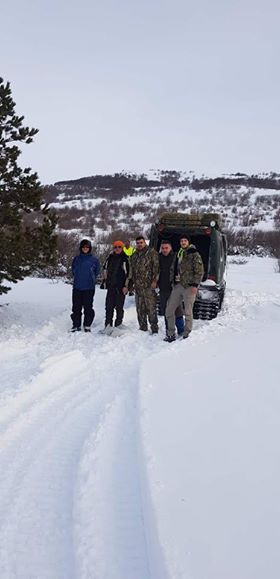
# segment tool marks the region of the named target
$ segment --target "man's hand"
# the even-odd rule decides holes
[[[197,294],[198,288],[193,286],[191,288],[191,293],[195,295]]]
[[[153,281],[151,285],[151,289],[155,290],[157,286],[157,282],[155,281]]]
[[[123,287],[122,290],[123,294],[126,295],[127,295],[128,291],[128,288],[127,287]]]

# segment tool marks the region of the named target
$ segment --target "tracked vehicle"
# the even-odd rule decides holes
[[[180,237],[183,233],[187,234],[191,241],[196,247],[202,258],[204,266],[204,277],[198,289],[196,300],[195,300],[193,313],[195,319],[211,319],[216,317],[218,312],[221,308],[224,296],[226,285],[225,275],[226,271],[227,243],[225,234],[221,230],[221,219],[220,215],[213,213],[195,214],[173,213],[166,213],[161,216],[158,222],[152,226],[150,236],[150,246],[159,251],[162,239],[170,241],[174,252],[178,251],[180,247]]]

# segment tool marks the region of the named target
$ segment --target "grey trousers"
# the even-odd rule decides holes
[[[167,334],[171,336],[175,335],[175,312],[178,306],[180,306],[184,301],[185,328],[184,333],[185,337],[190,333],[192,329],[193,319],[193,306],[196,296],[193,292],[193,288],[191,287],[184,288],[179,282],[173,288],[170,296],[167,303],[166,310],[165,314],[167,322]]]

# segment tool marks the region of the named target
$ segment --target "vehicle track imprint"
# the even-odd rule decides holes
[[[49,356],[19,390],[3,397],[0,420],[0,579],[23,578],[58,579],[123,579],[125,570],[129,568],[134,579],[149,579],[138,472],[135,400],[137,396],[137,371],[141,358],[140,354],[125,364],[120,361],[120,344],[114,347],[102,337],[97,339],[94,351],[89,354],[85,348],[84,335],[81,340],[70,340],[75,349]]]

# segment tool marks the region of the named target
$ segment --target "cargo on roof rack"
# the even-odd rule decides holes
[[[200,214],[198,213],[194,214],[176,213],[166,213],[159,217],[159,223],[169,228],[173,228],[208,227],[215,227],[218,229],[220,229],[222,225],[222,219],[220,214],[214,213],[206,213]]]

